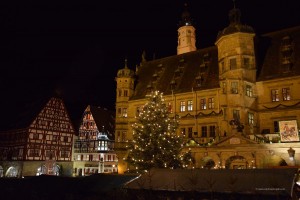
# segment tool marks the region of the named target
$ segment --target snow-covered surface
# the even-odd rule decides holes
[[[267,194],[282,194],[291,195],[292,189],[295,182],[295,177],[297,173],[297,169],[293,168],[288,168],[284,169],[252,169],[230,170],[215,170],[197,169],[193,170],[179,169],[172,170],[168,169],[153,169],[125,185],[125,188],[132,189],[147,189],[156,190],[179,191],[217,192],[229,192],[244,193]]]

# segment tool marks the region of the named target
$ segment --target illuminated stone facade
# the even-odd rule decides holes
[[[300,27],[292,28],[257,36],[251,27],[240,23],[240,11],[235,8],[229,12],[230,25],[219,32],[214,46],[198,50],[191,48],[182,52],[178,50],[178,55],[147,61],[143,54],[142,61],[135,71],[129,69],[126,64],[124,68],[119,70],[116,79],[117,84],[116,93],[116,114],[115,145],[119,160],[119,172],[122,173],[130,167],[121,159],[126,157],[126,143],[132,140],[132,125],[140,109],[146,102],[145,95],[153,90],[158,90],[164,93],[164,97],[172,113],[170,117],[176,115],[180,117],[180,126],[177,132],[186,138],[183,151],[191,150],[196,160],[193,168],[265,168],[285,166],[299,166],[300,146],[297,126],[300,120]],[[185,14],[181,17],[188,23],[180,24],[179,30],[190,30],[191,23],[184,18]],[[289,134],[285,136],[284,123],[288,124]],[[180,34],[178,40],[182,39]]]

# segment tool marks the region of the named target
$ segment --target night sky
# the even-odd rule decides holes
[[[196,25],[197,48],[202,48],[214,45],[215,40],[218,32],[228,25],[228,12],[233,6],[232,0],[192,0],[188,1],[178,0],[146,0],[137,2],[128,0],[116,1],[83,1],[75,0],[71,1],[20,1],[6,4],[2,2],[0,6],[0,28],[1,32],[0,43],[0,86],[1,96],[0,106],[2,118],[8,112],[17,114],[19,106],[44,97],[51,95],[56,91],[63,97],[71,115],[80,117],[84,108],[89,104],[114,109],[115,103],[115,77],[118,69],[124,68],[124,58],[128,59],[129,68],[134,69],[136,65],[140,63],[142,51],[146,50],[147,59],[160,58],[176,54],[178,23],[186,1],[189,6],[189,10]],[[236,0],[236,7],[240,8],[242,15],[242,23],[252,26],[258,34],[269,32],[300,25],[300,6],[296,4],[296,0]]]

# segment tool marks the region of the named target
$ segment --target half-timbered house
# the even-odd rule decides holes
[[[79,135],[75,136],[74,143],[74,151],[73,155],[74,161],[74,176],[85,176],[98,173],[117,173],[117,169],[118,161],[116,154],[113,150],[113,146],[114,142],[109,138],[113,138],[115,118],[114,113],[104,108],[88,105],[83,114],[79,129]]]
[[[3,176],[11,177],[15,177],[44,174],[57,175],[63,171],[67,174],[72,174],[72,164],[71,159],[73,136],[75,132],[65,105],[62,99],[53,97],[47,102],[41,102],[29,106],[26,112],[19,113],[19,118],[10,125],[7,129],[0,132],[0,164],[3,169]]]

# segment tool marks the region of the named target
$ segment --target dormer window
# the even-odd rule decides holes
[[[202,85],[203,79],[201,75],[200,75],[196,77],[196,85],[197,87],[201,87]]]
[[[290,71],[293,65],[293,50],[294,52],[293,46],[293,42],[291,37],[290,36],[286,36],[282,38],[281,47],[280,49],[281,53],[281,63],[283,67],[283,72],[287,72]]]
[[[174,90],[176,86],[176,81],[173,79],[170,83],[171,90]]]

